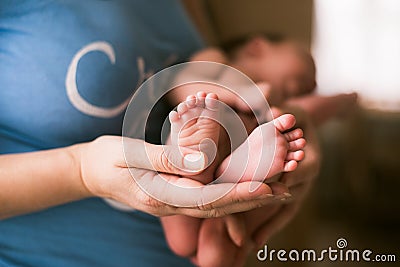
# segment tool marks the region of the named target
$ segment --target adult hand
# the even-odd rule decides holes
[[[197,252],[195,256],[191,257],[191,261],[196,265],[204,267],[238,267],[243,266],[249,253],[255,246],[252,240],[246,225],[248,218],[245,217],[246,213],[236,213],[220,218],[204,219],[200,228]],[[282,199],[287,198],[288,189],[285,185],[278,183],[271,183],[270,186],[273,192],[274,198],[270,203],[281,202]]]
[[[92,196],[96,196],[110,198],[125,204],[133,208],[158,216],[179,214],[202,218],[223,216],[228,214],[250,210],[270,203],[273,198],[271,187],[262,183],[256,191],[251,192],[249,183],[203,185],[196,181],[178,176],[186,174],[183,170],[191,167],[199,172],[205,167],[205,160],[198,166],[191,164],[185,166],[186,161],[181,155],[186,156],[187,154],[198,153],[189,149],[180,150],[170,146],[160,146],[148,144],[141,140],[125,139],[123,144],[121,137],[111,136],[107,136],[99,138],[92,142],[75,146],[77,159],[81,166],[81,176],[83,183]],[[201,188],[202,200],[222,194],[216,201],[210,203],[199,201],[193,204],[193,195],[187,194],[178,194],[172,190],[165,190],[164,184],[175,185],[170,188],[195,187]],[[174,197],[179,197],[178,201],[182,206],[167,204],[152,197],[145,193],[135,180],[139,180],[147,188],[159,188],[165,199],[174,201]],[[125,153],[126,161],[123,152],[124,148],[129,147],[129,152]],[[158,172],[168,173],[160,176]],[[192,170],[191,175],[196,172]]]

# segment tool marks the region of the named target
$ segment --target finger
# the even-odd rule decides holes
[[[207,165],[207,161],[206,157],[203,153],[187,148],[181,148],[173,146],[163,146],[150,144],[140,140],[123,137],[125,156],[127,167],[144,169],[168,173],[186,175],[190,174],[191,175],[200,173]],[[135,149],[126,149],[130,147]]]
[[[261,200],[255,200],[238,203],[233,204],[222,207],[212,209],[207,207],[206,210],[199,209],[193,208],[179,208],[173,207],[173,210],[169,210],[164,214],[179,214],[199,218],[211,218],[220,217],[235,213],[242,212],[262,207],[269,204],[276,202],[273,196],[272,196],[267,199]]]
[[[235,214],[229,215],[225,217],[225,221],[227,229],[228,234],[231,239],[236,246],[241,247],[243,246],[246,239],[246,228],[243,216],[241,213],[239,213]]]
[[[143,196],[137,201],[142,204],[139,208],[143,210],[158,214],[166,215],[181,214],[200,218],[219,217],[229,214],[244,211],[265,205],[274,200],[271,189],[268,185],[262,184],[254,191],[249,190],[251,182],[245,182],[237,184],[230,184],[226,183],[220,184],[203,185],[199,182],[189,178],[179,177],[175,175],[160,173],[143,169],[134,168],[130,168],[129,172],[136,179],[128,179],[135,184],[136,191],[135,198]],[[125,197],[129,200],[129,194]],[[162,207],[162,211],[156,210]]]
[[[249,253],[253,250],[254,246],[253,241],[246,243],[244,247],[241,249],[239,249],[235,259],[233,267],[241,267],[245,266]]]
[[[242,209],[247,210],[246,206],[248,205],[248,202],[256,202],[261,201],[272,198],[272,190],[270,186],[263,183],[257,182],[259,184],[256,190],[252,193],[250,186],[253,182],[243,182],[235,184],[224,183],[211,185],[204,188],[203,192],[205,196],[207,196],[221,190],[220,192],[227,192],[224,196],[211,203],[202,203],[202,209],[209,209],[222,208],[229,212],[225,214],[228,214],[243,211]],[[230,188],[230,191],[224,191],[228,188]]]
[[[267,184],[271,187],[272,193],[274,196],[274,198],[279,200],[283,198],[287,198],[292,196],[291,195],[289,191],[289,189],[285,184],[278,182],[275,182]]]
[[[286,185],[279,183],[272,183],[269,185],[262,183],[252,192],[249,185],[255,182],[244,182],[236,184],[230,184],[226,183],[220,184],[203,185],[199,182],[189,178],[181,178],[177,176],[168,174],[161,174],[151,171],[133,168],[130,171],[133,177],[140,177],[140,179],[131,180],[134,184],[139,183],[139,188],[136,184],[136,189],[135,197],[142,196],[138,201],[142,205],[136,208],[157,215],[170,215],[179,214],[201,218],[219,217],[234,213],[246,211],[261,207],[266,205],[289,197]],[[129,199],[129,193],[125,198]],[[275,196],[271,193],[278,194]],[[125,201],[129,204],[129,200]]]
[[[224,218],[204,219],[199,232],[197,252],[198,262],[200,266],[209,267],[217,267],[232,266],[235,260],[237,254],[240,249],[232,243],[227,233]],[[229,257],[225,256],[229,255]]]
[[[173,209],[166,212],[166,214],[180,214],[200,218],[209,218],[226,216],[226,215],[234,213],[242,212],[262,207],[269,204],[276,202],[276,199],[272,196],[262,200],[254,200],[227,205],[224,207],[215,208],[205,207],[205,210],[201,209],[191,208],[179,208],[173,207]]]
[[[214,202],[203,205],[198,205],[197,207],[183,208],[179,208],[179,210],[173,212],[189,216],[202,218],[219,217],[234,213],[243,212],[264,206],[276,202],[277,200],[286,199],[291,195],[287,193],[288,189],[285,184],[277,183],[272,183],[268,185],[263,183],[254,191],[249,191],[250,184],[254,182],[244,182],[234,185],[234,188],[226,195]],[[230,184],[218,184],[216,185],[208,185],[204,187],[211,191],[219,190],[221,189],[213,186],[225,186]],[[269,185],[273,187],[278,196],[273,196],[271,187]]]

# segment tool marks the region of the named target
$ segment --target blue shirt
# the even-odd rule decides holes
[[[0,5],[0,154],[7,154],[55,148],[92,140],[103,134],[121,134],[123,114],[128,100],[139,84],[153,73],[178,61],[182,61],[203,45],[178,0],[84,0],[1,0]],[[0,221],[0,265],[17,266],[188,266],[189,262],[174,255],[168,248],[158,218],[139,212],[123,212],[113,209],[102,200],[94,198],[52,208],[39,212]]]

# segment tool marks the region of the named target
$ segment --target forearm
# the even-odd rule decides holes
[[[70,147],[37,152],[5,155],[0,156],[0,219],[22,214],[36,211],[57,205],[91,196],[83,184],[80,173],[79,152],[80,146],[72,146]]]

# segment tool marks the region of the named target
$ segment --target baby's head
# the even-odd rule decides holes
[[[279,36],[269,35],[265,36],[259,35],[235,41],[224,47],[229,56],[232,61],[232,65],[238,68],[251,78],[254,82],[267,82],[275,89],[280,91],[285,99],[306,94],[312,92],[315,88],[316,84],[315,79],[316,71],[314,61],[309,51],[304,47],[298,43],[283,38]]]

